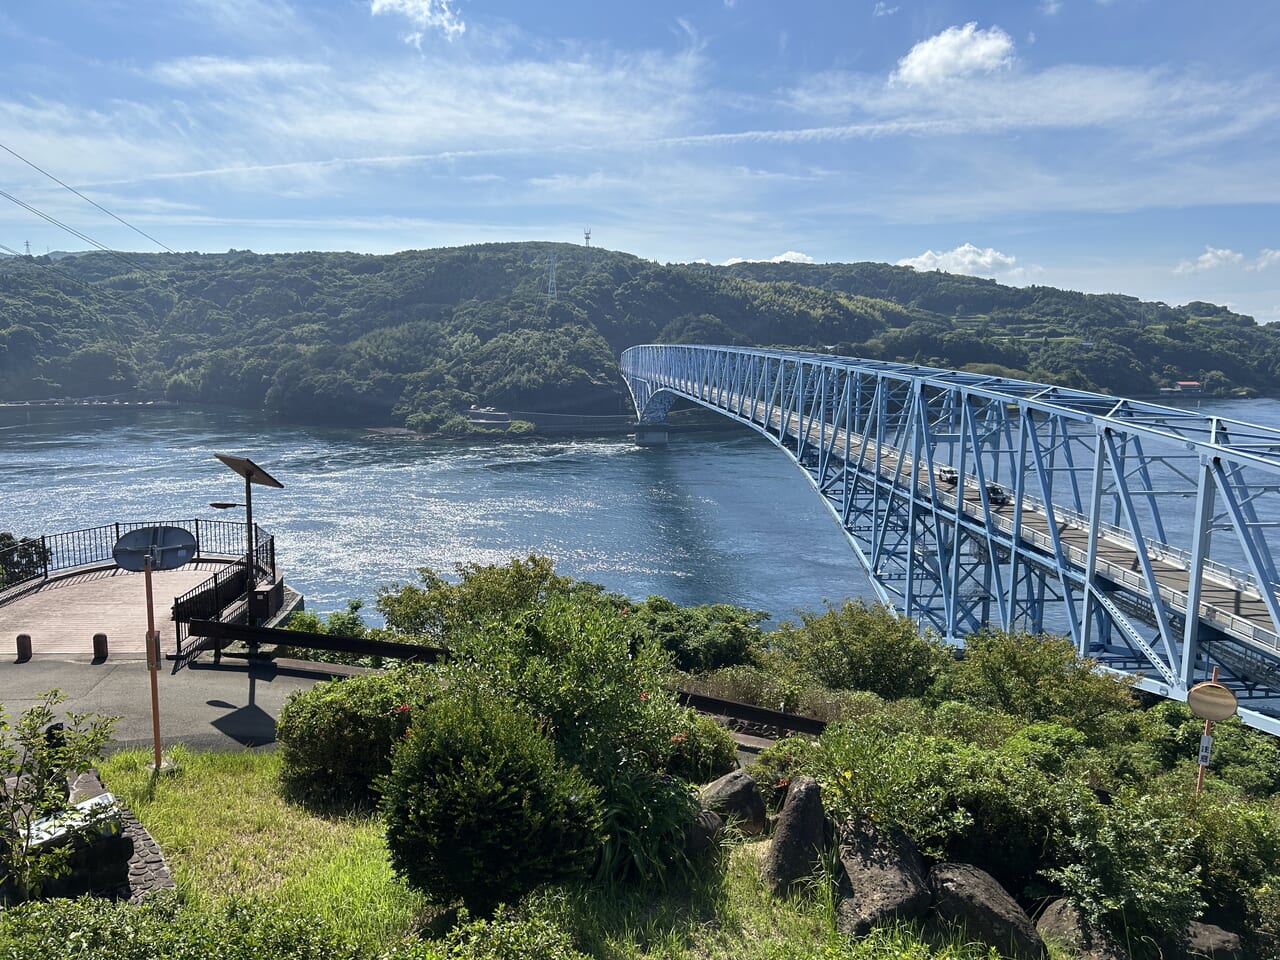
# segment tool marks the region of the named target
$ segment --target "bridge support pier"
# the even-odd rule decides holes
[[[635,443],[640,446],[666,446],[669,440],[667,424],[651,424],[639,423],[635,429]]]

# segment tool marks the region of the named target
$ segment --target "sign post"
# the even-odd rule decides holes
[[[1207,767],[1209,763],[1213,744],[1212,725],[1214,721],[1227,719],[1236,714],[1238,707],[1237,699],[1231,690],[1218,682],[1218,668],[1214,666],[1211,680],[1193,686],[1188,692],[1187,705],[1195,715],[1205,720],[1204,731],[1200,742],[1198,775],[1196,789],[1197,797],[1201,794]]]
[[[154,750],[153,772],[160,772],[165,769],[161,748],[158,694],[158,671],[161,658],[159,634],[155,627],[152,571],[177,569],[187,563],[196,555],[197,543],[191,533],[180,527],[156,526],[136,529],[120,537],[113,548],[113,557],[120,568],[134,572],[144,572],[147,625],[146,639],[147,661],[149,669]]]

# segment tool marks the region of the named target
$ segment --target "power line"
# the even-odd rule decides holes
[[[144,231],[128,222],[34,163],[0,142],[0,148],[74,194],[92,205],[96,208],[130,229],[171,253],[178,253],[165,244]]]
[[[62,222],[14,196],[0,189],[0,197],[4,197],[34,214],[129,265],[133,269],[145,272],[154,272],[149,268],[131,260],[123,254],[102,244],[86,234]]]
[[[108,287],[94,286],[67,272],[50,263],[41,265],[37,268],[51,271],[91,293],[99,295],[106,294],[112,299],[120,303],[125,302],[118,292]],[[24,255],[0,242],[0,249],[21,260],[32,260],[30,253]],[[93,308],[89,303],[85,302],[86,309],[103,319]]]

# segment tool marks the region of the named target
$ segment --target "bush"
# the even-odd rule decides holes
[[[954,659],[951,648],[931,634],[921,635],[919,626],[910,618],[897,613],[884,605],[850,601],[839,607],[829,607],[821,614],[801,613],[801,624],[784,623],[770,636],[768,660],[783,670],[794,670],[825,687],[837,690],[855,689],[871,691],[887,699],[923,696],[936,683]]]
[[[1145,939],[1160,943],[1172,932],[1184,930],[1204,906],[1193,852],[1194,829],[1186,814],[1186,797],[1147,795],[1126,791],[1116,795],[1110,805],[1082,801],[1069,810],[1069,830],[1056,856],[1061,866],[1045,871],[1045,876],[1058,883],[1090,919],[1101,922],[1124,942]]]
[[[276,729],[283,762],[282,781],[289,792],[302,801],[320,807],[358,807],[376,802],[379,780],[390,772],[391,749],[409,727],[415,712],[429,702],[437,687],[436,677],[428,668],[408,666],[380,674],[370,674],[324,682],[292,695],[282,707]]]
[[[672,786],[661,775],[676,752],[672,738],[685,730],[687,713],[664,686],[670,671],[665,653],[656,643],[642,642],[633,648],[618,610],[594,599],[559,595],[507,623],[495,623],[462,639],[445,674],[452,689],[514,703],[544,723],[561,760],[574,766],[600,788],[603,803],[611,813],[601,860],[613,880],[639,874],[659,878],[667,863],[682,869],[685,823],[659,829],[668,812],[675,811],[688,821],[696,811],[688,800],[671,801]]]
[[[536,718],[505,699],[453,689],[421,711],[408,735],[396,748],[391,772],[384,784],[383,810],[392,865],[411,884],[435,902],[448,903],[461,899],[469,910],[488,917],[498,904],[513,901],[541,884],[580,875],[590,866],[602,841],[599,791],[576,769],[561,763]]]
[[[750,650],[760,644],[764,636],[758,625],[767,618],[767,613],[721,604],[682,607],[662,596],[651,596],[645,601],[629,608],[626,618],[628,631],[635,640],[654,640],[672,654],[676,667],[683,671],[699,673],[745,662]]]
[[[458,564],[455,568],[459,581],[453,584],[431,568],[418,568],[420,584],[394,585],[379,589],[375,607],[384,616],[390,639],[405,640],[403,633],[451,647],[461,634],[471,633],[493,623],[508,622],[556,597],[572,596],[597,597],[602,594],[602,587],[555,574],[551,559],[532,554],[525,559],[515,558],[505,565]]]
[[[1137,704],[1130,690],[1132,683],[1096,673],[1097,662],[1078,655],[1072,643],[1066,638],[1026,633],[982,632],[966,639],[964,658],[955,666],[953,690],[964,701],[1007,712],[1030,722],[1053,721],[1064,723],[1096,737],[1100,733],[1109,714],[1134,710]]]
[[[684,714],[681,725],[671,737],[672,750],[665,764],[666,772],[673,777],[698,784],[705,784],[737,768],[737,750],[735,741],[727,729],[714,719],[689,709]]]
[[[395,951],[383,960],[591,960],[587,956],[574,949],[569,935],[551,921],[544,918],[516,919],[500,909],[494,918],[465,921],[454,927],[440,942],[425,942]]]
[[[174,895],[158,894],[137,905],[90,898],[34,902],[0,912],[0,960],[70,960],[74,958],[110,958],[114,960],[151,960],[156,957],[193,958],[217,957],[221,960],[260,960],[267,957],[295,960],[358,960],[357,948],[318,927],[311,918],[260,903],[236,901],[208,910],[182,905]]]
[[[32,829],[37,819],[62,812],[67,806],[67,778],[86,772],[96,763],[108,743],[117,718],[77,712],[67,713],[65,721],[54,728],[55,709],[66,697],[56,689],[39,695],[37,701],[26,709],[12,726],[0,704],[0,907],[8,899],[22,900],[39,894],[43,884],[68,872],[75,843],[64,843],[39,851],[31,845]]]

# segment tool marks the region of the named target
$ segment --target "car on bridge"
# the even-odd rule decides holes
[[[936,471],[936,479],[941,483],[950,486],[954,486],[958,485],[959,477],[958,471],[954,467],[948,466],[940,466]]]
[[[988,503],[993,506],[1000,506],[1007,505],[1010,501],[1010,495],[999,483],[986,483],[986,495]]]

